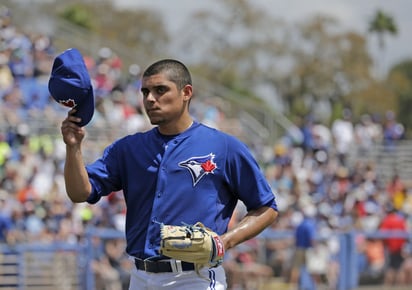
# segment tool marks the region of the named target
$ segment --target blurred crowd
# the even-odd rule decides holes
[[[289,283],[299,283],[295,268],[304,264],[313,280],[332,289],[336,289],[339,270],[339,233],[351,231],[356,232],[357,259],[360,283],[377,283],[395,285],[411,283],[412,244],[407,235],[412,231],[412,192],[411,184],[400,178],[398,172],[393,172],[392,178],[387,181],[379,175],[378,164],[372,158],[368,158],[378,146],[384,154],[394,154],[398,142],[404,138],[404,127],[397,121],[393,112],[388,111],[381,122],[376,116],[363,115],[357,123],[350,110],[344,109],[341,116],[328,126],[318,121],[312,116],[305,117],[298,125],[303,136],[300,144],[294,144],[294,139],[287,135],[273,146],[273,154],[264,167],[267,179],[277,195],[280,215],[271,228],[277,233],[289,232],[293,233],[289,238],[266,240],[263,254],[266,270],[257,270],[255,281],[246,275],[243,283],[253,283],[268,276],[282,277]],[[245,244],[233,260],[258,262],[263,246],[254,240]],[[390,238],[374,235],[378,230],[397,229],[405,235],[401,238]],[[230,263],[229,268],[235,272],[243,273],[246,269]],[[302,246],[306,250],[305,257],[296,257],[297,253]],[[245,211],[239,206],[239,219]],[[245,259],[245,252],[256,259]]]
[[[287,134],[275,144],[266,144],[270,151],[262,162],[264,171],[277,197],[280,214],[272,229],[279,232],[294,232],[305,219],[305,210],[312,209],[310,216],[314,221],[317,242],[310,246],[317,251],[316,266],[310,274],[333,289],[336,283],[339,266],[336,258],[339,250],[336,233],[352,230],[359,232],[356,242],[359,253],[359,271],[373,277],[382,276],[390,266],[388,262],[388,246],[384,239],[367,237],[364,233],[372,233],[378,230],[386,216],[395,213],[404,223],[406,232],[412,230],[412,189],[395,171],[390,182],[384,182],[378,177],[377,164],[366,158],[374,145],[382,143],[389,154],[396,149],[396,142],[404,138],[404,127],[398,122],[394,113],[389,111],[381,118],[366,114],[356,120],[349,109],[343,109],[342,116],[329,125],[323,124],[313,116],[306,116],[296,124],[302,137],[298,143]],[[65,150],[59,132],[60,124],[68,110],[50,99],[47,84],[56,51],[49,36],[21,31],[13,24],[11,11],[4,7],[0,8],[0,243],[11,245],[27,242],[63,242],[76,244],[83,241],[86,229],[90,226],[123,230],[125,208],[122,193],[116,191],[96,205],[72,204],[66,197],[63,176]],[[140,65],[131,64],[125,74],[122,61],[109,47],[102,47],[93,55],[84,56],[92,79],[96,101],[96,112],[88,128],[86,155],[92,161],[110,141],[121,135],[149,129],[149,124],[142,108],[140,89]],[[250,240],[229,253],[224,265],[227,269],[230,289],[255,289],[257,283],[272,277],[280,277],[293,282],[292,269],[296,247],[294,235],[286,238],[266,241],[264,245],[257,239]],[[128,269],[132,265],[124,253],[124,241],[120,239],[103,240],[96,237],[93,268],[97,278],[98,289],[127,289]],[[412,283],[412,249],[406,238],[397,245],[401,258],[393,276],[386,283]],[[216,128],[225,123],[225,116],[215,99],[193,105],[193,113],[198,120]],[[235,223],[246,213],[240,202],[231,223]]]

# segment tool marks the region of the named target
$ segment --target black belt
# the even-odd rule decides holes
[[[135,258],[135,264],[137,269],[153,273],[159,273],[172,272],[176,273],[184,271],[193,271],[195,268],[194,264],[177,260],[160,260],[156,261],[147,259],[143,260],[144,259]]]

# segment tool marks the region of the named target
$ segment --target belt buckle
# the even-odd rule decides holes
[[[144,259],[143,262],[143,268],[145,269],[142,269],[146,272],[151,269],[150,267],[150,263],[153,263],[153,261],[146,259]]]

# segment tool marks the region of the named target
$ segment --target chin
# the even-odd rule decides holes
[[[160,125],[162,122],[162,120],[156,119],[149,119],[151,124],[154,125]]]

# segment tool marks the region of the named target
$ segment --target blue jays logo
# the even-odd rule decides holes
[[[217,166],[215,162],[213,161],[215,156],[213,153],[207,154],[209,155],[198,157],[192,157],[186,160],[179,163],[179,166],[183,167],[188,169],[191,174],[193,181],[193,186],[194,186],[199,182],[202,177],[206,175],[212,173],[213,175],[215,168],[216,170]]]
[[[67,107],[68,107],[72,108],[76,106],[76,104],[75,100],[71,99],[66,99],[68,100],[59,100],[59,103]]]

